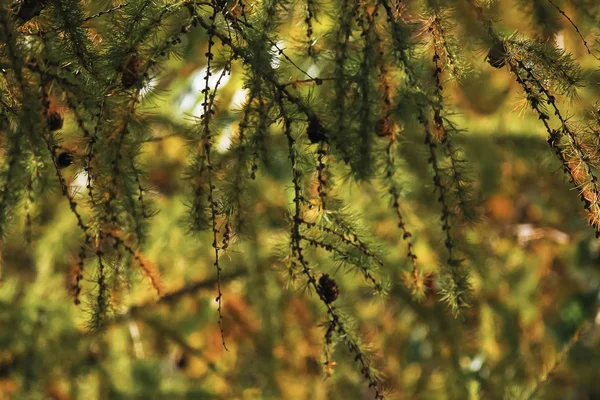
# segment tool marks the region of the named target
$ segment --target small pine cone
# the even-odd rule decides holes
[[[58,166],[62,169],[66,168],[72,164],[74,160],[74,156],[72,153],[68,152],[64,152],[60,154],[59,154],[57,158],[57,162]]]
[[[392,129],[390,121],[384,118],[380,118],[377,122],[376,127],[376,132],[377,136],[382,137],[388,137],[392,135]]]
[[[132,54],[127,63],[123,71],[121,81],[123,88],[128,89],[132,88],[138,82],[139,78],[139,62],[138,58],[136,54]]]
[[[310,119],[309,124],[307,130],[307,135],[310,141],[314,144],[322,142],[327,142],[327,138],[325,132],[325,130],[318,118],[314,117]]]
[[[12,6],[18,18],[24,22],[28,21],[34,17],[38,16],[41,12],[46,6],[49,0],[17,0]]]
[[[64,121],[63,117],[60,113],[56,112],[52,112],[48,114],[47,119],[47,124],[50,131],[55,131],[60,129],[63,127],[63,123]]]
[[[178,369],[182,370],[186,368],[189,364],[189,358],[185,353],[181,353],[177,358],[175,362]]]
[[[486,61],[493,67],[499,69],[505,65],[506,53],[505,49],[504,44],[501,40],[497,40],[491,47],[486,57]]]
[[[331,304],[338,298],[339,294],[339,289],[334,279],[330,278],[328,274],[323,274],[319,280],[318,288],[327,304]]]

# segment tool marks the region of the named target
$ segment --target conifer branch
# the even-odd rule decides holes
[[[506,58],[508,68],[525,93],[529,105],[542,122],[548,134],[547,142],[555,151],[569,180],[578,190],[579,197],[584,203],[584,207],[589,215],[589,224],[594,228],[596,237],[600,237],[600,189],[597,178],[593,172],[593,168],[577,137],[576,132],[572,129],[567,120],[562,114],[556,103],[556,98],[544,84],[534,73],[533,69],[524,63],[518,54],[509,51],[502,56]],[[487,27],[488,35],[496,41],[500,40],[498,35],[495,31],[491,22],[484,14],[481,8],[473,5],[471,0],[466,0],[473,6],[479,20]],[[552,108],[561,125],[559,130],[552,129],[549,124],[550,116],[544,109],[545,103]],[[569,146],[574,154],[573,161],[568,157],[560,144],[561,136],[566,136],[569,142]],[[567,81],[574,84],[567,74]]]
[[[554,96],[550,94],[540,81],[533,75],[532,71],[519,60],[510,59],[507,64],[526,94],[530,106],[538,115],[548,134],[548,143],[555,151],[563,166],[564,171],[573,185],[579,190],[579,197],[584,202],[585,208],[589,214],[589,223],[595,229],[596,237],[600,237],[600,188],[596,177],[574,133],[569,126],[556,105]],[[554,108],[555,112],[561,123],[561,130],[555,130],[549,126],[549,117],[537,95],[536,90],[545,96],[545,101]],[[564,153],[564,149],[560,146],[560,139],[563,135],[569,138],[571,148],[574,149],[576,161],[575,165]]]
[[[92,134],[88,134],[87,130],[84,131],[85,135],[87,148],[85,156],[85,163],[84,170],[86,174],[86,187],[88,191],[88,195],[92,208],[96,208],[97,205],[94,196],[94,189],[92,184],[94,173],[93,163],[96,149],[96,145],[99,139],[99,133],[102,122],[103,122],[107,98],[103,97],[97,116],[97,121]]]
[[[113,240],[113,247],[115,251],[121,248],[131,256],[138,264],[142,270],[150,279],[153,287],[160,298],[163,294],[163,285],[160,279],[159,272],[149,262],[144,259],[140,252],[136,250],[128,244],[120,237],[118,232],[105,231],[101,231],[98,236],[100,244],[96,245],[101,245],[102,241],[106,238]]]
[[[46,127],[43,138],[51,157],[56,174],[60,184],[63,195],[67,199],[71,211],[76,217],[78,226],[84,235],[84,243],[80,244],[80,249],[78,255],[78,264],[73,288],[74,296],[74,305],[80,305],[81,281],[83,279],[84,265],[86,257],[86,246],[90,244],[92,237],[89,231],[89,226],[84,221],[77,209],[77,204],[69,190],[65,180],[60,171],[56,150],[58,146],[51,143],[54,141],[51,130]],[[43,115],[46,122],[48,121],[48,112],[50,104],[48,99],[48,95],[45,86],[49,77],[37,64],[33,64],[34,68],[39,75],[41,80],[42,110]],[[97,257],[101,266],[102,264],[101,256]],[[99,291],[99,300],[101,295]]]
[[[443,298],[448,301],[453,310],[457,312],[468,306],[467,299],[470,289],[467,272],[461,266],[461,260],[456,256],[451,229],[451,218],[453,214],[450,207],[449,190],[445,185],[442,176],[442,170],[437,157],[435,139],[429,122],[427,108],[431,105],[422,99],[425,95],[409,62],[406,45],[403,41],[399,25],[395,21],[394,12],[386,0],[380,0],[387,14],[387,21],[391,26],[395,53],[406,74],[409,85],[417,92],[418,96],[415,101],[417,109],[417,120],[422,127],[425,135],[424,143],[427,145],[429,153],[428,161],[432,171],[435,190],[438,194],[438,201],[442,209],[440,220],[445,238],[444,245],[447,251],[447,257],[445,269],[450,278],[449,288],[443,290],[444,294]]]
[[[242,109],[242,115],[238,129],[237,142],[234,149],[233,168],[234,172],[228,176],[233,175],[230,185],[230,190],[226,190],[225,197],[228,202],[225,206],[225,210],[227,217],[227,223],[229,224],[230,218],[234,218],[234,230],[239,233],[244,231],[245,227],[244,213],[246,211],[242,201],[242,197],[245,192],[244,183],[247,170],[248,154],[247,155],[248,139],[246,136],[246,132],[249,127],[252,110],[252,104],[254,100],[254,94],[251,92]]]
[[[138,191],[138,195],[137,199],[140,204],[141,214],[142,218],[147,219],[151,217],[151,213],[148,213],[146,205],[144,202],[144,194],[146,190],[143,187],[140,178],[140,174],[136,170],[135,166],[132,159],[131,164],[131,170],[134,171],[134,177],[137,187]],[[138,233],[138,237],[141,237],[141,233]]]
[[[129,246],[124,245],[124,243],[121,243],[128,253],[130,253],[138,264],[147,277],[150,279],[152,286],[155,290],[158,296],[162,298],[164,291],[164,286],[160,277],[160,273],[155,265],[149,261],[145,259],[139,251],[135,251]]]
[[[87,36],[87,32],[81,27],[85,21],[80,1],[76,0],[64,0],[55,4],[54,9],[62,24],[60,29],[68,39],[70,49],[81,66],[95,79],[99,79],[98,73],[94,64],[98,54],[93,52]]]
[[[330,243],[303,235],[301,235],[301,239],[307,242],[314,247],[318,247],[334,254],[334,260],[338,260],[344,263],[349,263],[353,265],[357,265],[361,271],[366,281],[371,283],[377,292],[382,291],[382,286],[366,267],[364,266],[356,256],[342,250]]]
[[[106,284],[105,265],[103,260],[104,252],[100,249],[96,249],[96,256],[98,264],[98,290],[96,303],[89,328],[93,332],[100,331],[104,324],[109,307],[108,288]]]
[[[320,230],[334,236],[341,241],[341,242],[357,249],[368,257],[372,258],[375,262],[381,266],[384,266],[383,262],[380,257],[375,254],[369,250],[368,246],[358,237],[358,235],[352,232],[348,228],[348,231],[340,232],[334,228],[330,228],[322,224],[318,224],[314,222],[310,222],[302,219],[302,223],[306,225],[309,228],[315,227]]]
[[[291,86],[295,88],[301,84],[308,83],[313,83],[317,86],[319,86],[325,81],[332,81],[335,79],[330,77],[328,78],[324,78],[314,77],[316,78],[304,79],[299,79],[283,84],[283,86]]]
[[[286,88],[286,85],[279,82],[274,72],[271,68],[256,68],[256,72],[265,80],[270,83],[279,95],[294,105],[311,120],[317,120],[317,113],[301,98],[295,95]],[[245,64],[252,68],[254,64],[254,55],[246,49],[238,46],[226,35],[214,29],[213,34],[220,39],[223,44],[231,49],[233,56],[241,58]],[[210,29],[210,25],[202,17],[196,13],[195,15],[198,22],[204,29]],[[321,128],[324,132],[323,135],[328,138],[331,134],[321,124]]]
[[[277,54],[281,56],[299,72],[307,77],[309,81],[316,81],[319,79],[313,77],[306,71],[299,66],[291,58],[282,48],[280,48],[278,43],[269,37],[266,33],[269,32],[277,19],[277,13],[276,6],[278,5],[278,1],[272,0],[269,7],[267,9],[267,18],[265,18],[265,22],[261,27],[257,27],[250,23],[238,19],[231,15],[225,15],[225,18],[231,22],[236,28],[238,33],[247,41],[249,37],[245,34],[243,26],[260,33],[261,41],[267,41],[277,52]]]
[[[81,290],[81,282],[84,277],[84,270],[86,255],[86,248],[84,244],[81,244],[79,249],[77,266],[75,272],[75,281],[72,288],[73,292],[73,301],[76,306],[81,303],[80,296]]]
[[[269,125],[268,116],[268,107],[262,92],[262,79],[258,78],[256,81],[256,95],[258,102],[258,107],[257,111],[258,117],[258,124],[256,128],[255,138],[253,138],[253,151],[251,165],[251,174],[250,176],[252,180],[256,180],[256,173],[258,169],[259,152],[266,154],[265,142]]]
[[[443,12],[440,10],[435,10],[433,21],[434,33],[437,34],[433,36],[437,43],[434,43],[434,47],[439,47],[441,51],[445,54],[445,59],[447,62],[452,75],[455,79],[459,79],[463,74],[460,70],[458,56],[455,52],[453,42],[452,45],[448,37],[444,23],[446,23]]]
[[[401,198],[395,177],[397,171],[397,167],[394,155],[395,153],[395,145],[397,141],[397,128],[394,123],[391,113],[392,109],[392,89],[389,83],[389,73],[387,64],[384,61],[379,64],[378,83],[379,88],[383,101],[381,112],[381,116],[377,124],[377,134],[381,137],[385,138],[387,142],[385,149],[386,156],[383,164],[384,176],[383,181],[392,200],[391,206],[398,220],[397,227],[401,230],[402,236],[402,240],[407,243],[407,256],[411,263],[412,269],[408,281],[414,295],[418,298],[423,298],[425,286],[417,264],[417,257],[414,250],[412,235],[406,226],[402,212],[400,208],[400,202]],[[383,42],[375,29],[375,34],[378,45],[378,51],[382,57],[384,55]]]
[[[411,263],[412,269],[409,280],[412,292],[418,298],[423,298],[425,288],[422,275],[418,268],[417,257],[414,251],[414,247],[412,238],[412,234],[407,227],[400,206],[401,197],[395,180],[395,175],[397,170],[394,155],[394,145],[396,141],[396,132],[391,132],[387,138],[386,155],[384,170],[385,170],[384,182],[392,199],[392,208],[396,215],[398,221],[397,226],[401,231],[403,241],[407,242],[407,256]]]
[[[283,101],[283,99],[275,92],[276,100],[279,106],[284,125],[284,134],[287,138],[292,174],[292,181],[294,189],[294,212],[290,231],[292,255],[292,263],[298,262],[302,268],[302,272],[306,277],[308,281],[307,285],[315,291],[325,306],[331,323],[350,351],[354,356],[356,362],[358,362],[361,368],[361,373],[369,384],[369,388],[373,387],[375,391],[375,399],[379,399],[383,400],[384,396],[370,362],[357,342],[352,338],[335,309],[317,281],[304,255],[304,250],[301,244],[303,238],[300,229],[303,220],[301,213],[303,196],[300,184],[300,179],[301,173],[297,170],[296,140],[292,134],[292,122],[286,111]]]
[[[70,191],[66,181],[61,172],[61,169],[58,162],[57,147],[54,143],[54,138],[49,130],[46,130],[43,135],[43,139],[46,144],[47,148],[52,160],[57,178],[59,182],[63,195],[67,200],[69,204],[69,208],[76,218],[78,226],[85,235],[85,243],[87,244],[91,240],[91,236],[88,231],[89,227],[84,221],[81,215],[77,209],[78,205]],[[47,121],[49,103],[47,93],[44,87],[45,83],[42,76],[42,108],[44,117]]]
[[[103,260],[104,252],[99,246],[98,242],[96,242],[96,255],[98,259],[99,272],[97,303],[90,328],[97,330],[103,324],[104,316],[109,306],[107,295],[106,277],[104,271],[104,265]],[[77,204],[73,197],[69,192],[66,182],[61,174],[56,151],[57,146],[51,144],[50,140],[44,137],[49,151],[55,167],[56,173],[62,188],[63,194],[69,202],[71,210],[76,217],[80,228],[84,233],[86,246],[91,240],[91,235],[89,232],[89,226],[84,223],[80,213],[76,210]],[[97,238],[101,240],[106,236],[113,239],[115,243],[115,250],[119,247],[123,247],[127,252],[131,254],[141,267],[150,277],[155,288],[160,297],[161,293],[160,284],[157,282],[155,274],[150,272],[148,265],[142,260],[141,256],[122,240],[117,236],[109,232],[104,232],[101,225]],[[74,290],[75,292],[75,303],[79,305],[79,294],[81,290],[79,284],[83,277],[83,268],[85,256],[85,245],[82,245],[80,250],[78,268]],[[49,103],[47,99],[47,94],[44,88],[45,80],[45,75],[41,71],[42,85],[42,102],[45,119],[48,120],[48,113]],[[90,197],[93,203],[92,187],[88,175],[88,188]],[[101,119],[99,114],[98,122],[95,129],[92,139],[97,136],[97,132]],[[109,216],[110,214],[110,209],[106,209]],[[116,221],[113,214],[112,221]]]
[[[121,186],[117,178],[123,175],[120,172],[120,163],[123,157],[123,148],[125,137],[129,134],[130,130],[129,125],[133,116],[136,107],[139,102],[139,89],[130,99],[124,113],[122,124],[117,133],[118,137],[116,143],[115,150],[115,154],[111,162],[111,166],[112,172],[110,176],[110,183],[108,186],[108,197],[105,203],[105,211],[110,223],[118,224],[118,219],[117,214],[113,207],[113,203],[118,197],[117,189]]]
[[[359,16],[359,23],[361,26],[361,35],[364,41],[362,52],[362,57],[359,68],[358,85],[360,93],[359,124],[358,147],[357,164],[361,166],[360,176],[362,177],[370,175],[369,167],[373,165],[371,158],[372,153],[373,135],[373,126],[375,121],[372,120],[373,113],[371,109],[372,102],[370,90],[372,72],[376,70],[375,65],[379,60],[376,53],[378,49],[378,35],[375,34],[375,18],[378,14],[379,3],[376,3],[374,9],[371,14],[365,5],[363,11]]]
[[[148,79],[150,70],[158,63],[159,57],[165,57],[170,48],[181,42],[180,36],[187,33],[194,24],[193,17],[191,22],[184,23],[179,31],[160,44],[155,55],[149,58],[142,70],[140,70],[136,47],[136,43],[132,44],[131,53],[122,77],[121,82],[125,90],[132,86],[137,86],[130,98],[123,120],[123,124],[119,130],[115,156],[111,163],[112,170],[111,183],[108,188],[109,195],[105,205],[105,211],[112,223],[116,223],[116,215],[112,209],[113,200],[118,196],[115,190],[118,186],[117,178],[119,175],[122,152],[126,137],[129,133],[129,125],[132,119],[137,105],[140,101],[140,96],[142,88],[139,84],[140,77]],[[130,168],[137,186],[137,199],[140,204],[140,215],[145,218],[149,217],[147,206],[143,200],[143,190],[139,174],[132,157]],[[162,8],[158,16],[146,25],[137,39],[140,44],[150,33],[152,28],[159,25],[166,15],[174,11],[174,7],[169,5]],[[94,145],[97,140],[97,133],[100,122],[100,117],[104,111],[104,106],[106,99],[104,99],[101,106],[97,124],[87,158],[87,169],[90,170],[93,156]],[[135,229],[138,240],[141,244],[143,231],[141,225],[136,222]],[[150,3],[146,3],[135,17],[134,22],[142,20],[143,11]],[[94,201],[90,181],[88,181],[88,188],[92,205]],[[129,200],[136,195],[130,193],[124,197]],[[116,83],[116,79],[113,79],[112,83]],[[88,172],[88,179],[92,178]]]
[[[278,13],[278,8],[281,3],[277,0],[271,0],[261,4],[264,14],[256,27],[249,23],[228,16],[234,26],[238,27],[237,32],[247,41],[249,50],[253,51],[259,56],[255,57],[257,61],[264,58],[264,62],[271,59],[271,51],[265,47],[265,41],[269,42],[273,48],[297,69],[310,78],[313,78],[294,63],[284,52],[275,41],[269,37],[268,33],[276,28],[279,20]],[[258,101],[257,116],[258,114],[258,123],[252,143],[253,149],[251,171],[251,179],[254,180],[258,169],[258,160],[261,152],[263,155],[263,161],[267,164],[268,158],[266,155],[266,138],[268,135],[268,128],[270,124],[268,112],[270,108],[270,104],[265,98],[263,87],[264,82],[261,76],[263,65],[259,66],[258,63],[249,63],[250,71],[254,77],[253,81],[252,94]],[[240,24],[254,31],[259,35],[255,38],[243,33],[245,29],[239,29]]]
[[[306,25],[306,35],[308,47],[308,55],[315,58],[315,54],[313,42],[313,19],[315,16],[315,11],[316,5],[314,0],[306,0],[305,12],[306,14],[304,21]]]
[[[538,394],[554,376],[557,370],[566,360],[573,347],[579,343],[584,335],[590,330],[589,321],[585,320],[577,329],[566,344],[564,345],[562,349],[548,369],[543,372],[536,380],[530,389],[526,400],[532,400],[536,398]]]
[[[83,22],[87,22],[91,20],[96,19],[108,14],[112,13],[121,9],[128,6],[130,4],[126,3],[122,3],[109,9],[102,11],[84,18]]]
[[[203,159],[205,163],[208,189],[208,199],[211,218],[212,232],[213,239],[212,246],[214,249],[214,265],[216,269],[217,277],[217,285],[218,295],[216,299],[218,306],[218,313],[219,317],[218,321],[223,347],[228,351],[225,341],[225,335],[223,326],[222,305],[222,294],[220,278],[222,268],[220,264],[220,249],[217,237],[219,230],[217,227],[217,217],[218,211],[214,191],[216,187],[213,183],[213,163],[211,158],[212,138],[210,127],[211,117],[214,112],[213,107],[213,102],[216,95],[219,84],[226,72],[227,68],[224,69],[215,86],[212,98],[210,94],[209,80],[211,75],[213,52],[215,24],[217,15],[220,10],[215,5],[210,21],[208,44],[206,72],[204,77],[205,83],[203,93],[204,99],[202,104],[203,108],[203,114],[201,119],[202,127],[202,136],[204,155]]]
[[[91,137],[91,134],[87,127],[86,128],[84,117],[80,112],[76,104],[76,100],[72,99],[71,93],[63,88],[63,92],[65,101],[70,110],[72,111],[79,129],[83,134],[83,138],[86,139]]]
[[[565,11],[558,6],[553,0],[547,0],[556,10],[558,12],[563,16],[576,31],[586,49],[588,54],[595,58],[596,60],[600,60],[590,49],[588,44],[586,40],[578,27]]]
[[[352,32],[352,22],[358,6],[358,2],[350,11],[350,0],[342,0],[340,6],[340,24],[339,29],[336,34],[335,65],[334,76],[334,86],[335,96],[333,105],[335,116],[335,124],[336,128],[335,135],[336,143],[339,147],[344,161],[347,165],[351,159],[349,152],[348,143],[343,138],[346,132],[346,118],[345,109],[347,88],[346,69],[345,65],[348,55],[348,45]]]
[[[442,80],[441,75],[443,71],[441,60],[441,52],[444,51],[446,59],[451,59],[452,57],[447,51],[447,47],[446,40],[443,35],[442,24],[438,14],[435,14],[429,29],[433,42],[433,56],[432,60],[435,66],[434,77],[435,83],[434,88],[434,94],[437,99],[432,105],[434,113],[433,121],[438,142],[441,143],[444,149],[445,156],[449,163],[450,176],[452,183],[453,189],[456,194],[458,201],[457,205],[462,215],[468,219],[474,219],[471,212],[472,208],[467,188],[468,182],[465,178],[466,173],[461,165],[466,161],[457,158],[457,150],[454,146],[451,133],[457,133],[453,123],[444,115],[444,100]],[[452,61],[450,66],[455,67]]]
[[[317,191],[319,198],[321,202],[321,207],[323,211],[327,209],[327,192],[328,182],[326,178],[327,168],[327,164],[325,163],[325,159],[327,155],[326,146],[326,142],[322,142],[318,144],[317,157],[317,183],[318,181]]]

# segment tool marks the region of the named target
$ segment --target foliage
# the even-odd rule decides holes
[[[527,0],[512,1],[438,0],[292,1],[286,0],[146,0],[87,2],[72,0],[0,0],[0,244],[2,248],[0,299],[0,393],[10,398],[371,398],[476,399],[591,398],[600,392],[594,370],[598,356],[598,237],[600,233],[600,112],[596,103],[598,50],[588,40],[597,30],[598,6],[589,1]]]

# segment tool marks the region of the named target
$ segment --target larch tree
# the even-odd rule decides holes
[[[0,397],[20,399],[207,398],[241,399],[266,398],[302,399],[349,398],[473,399],[594,398],[600,394],[596,370],[600,356],[598,323],[600,207],[600,121],[597,35],[600,6],[591,0],[298,0],[102,0],[0,0]]]

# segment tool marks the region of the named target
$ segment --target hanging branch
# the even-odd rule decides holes
[[[350,163],[351,159],[349,151],[349,143],[343,138],[346,133],[347,126],[346,119],[346,96],[348,88],[348,82],[345,65],[348,57],[348,48],[350,39],[352,32],[353,19],[356,13],[358,6],[358,2],[350,9],[350,0],[342,0],[340,7],[340,26],[336,36],[335,61],[334,80],[334,88],[335,96],[333,104],[333,110],[335,117],[335,124],[336,128],[335,137],[337,146],[339,146],[343,159],[346,164]]]
[[[287,140],[292,173],[292,181],[294,189],[294,211],[290,231],[292,258],[292,264],[299,263],[308,281],[307,285],[315,291],[325,306],[331,323],[350,351],[361,368],[361,373],[367,381],[370,387],[375,389],[375,399],[384,399],[384,395],[379,383],[379,379],[366,355],[359,345],[352,337],[342,322],[340,317],[331,303],[336,298],[331,296],[326,287],[318,283],[304,255],[304,250],[301,244],[303,237],[300,231],[302,220],[302,202],[303,198],[300,183],[301,174],[297,167],[296,141],[292,134],[292,122],[286,111],[282,98],[275,91],[275,99],[279,106],[284,125],[284,134]]]
[[[77,209],[77,204],[69,190],[61,171],[56,150],[57,146],[53,144],[54,138],[51,130],[47,129],[44,133],[43,138],[51,157],[54,167],[63,195],[68,201],[70,210],[76,217],[78,226],[84,235],[84,243],[81,244],[78,255],[79,259],[75,278],[75,282],[73,286],[74,298],[74,305],[80,305],[81,281],[83,279],[84,265],[86,257],[86,247],[90,244],[92,237],[89,231],[88,225],[84,223],[83,219]],[[48,110],[49,106],[48,95],[45,88],[46,78],[44,74],[40,74],[41,83],[42,105],[42,111],[46,121],[48,121]],[[99,262],[101,262],[101,255],[98,255]],[[99,285],[99,290],[102,288]]]
[[[440,220],[445,238],[444,242],[447,252],[447,259],[445,265],[445,269],[450,279],[446,288],[442,290],[444,300],[448,302],[454,311],[458,312],[468,306],[467,298],[470,292],[470,286],[468,273],[462,266],[462,261],[457,257],[451,229],[451,218],[453,214],[450,207],[449,190],[445,185],[442,176],[442,170],[437,157],[435,138],[429,121],[427,108],[431,106],[425,99],[425,95],[410,64],[407,52],[407,46],[402,38],[399,23],[395,21],[394,12],[386,0],[380,0],[387,14],[387,21],[392,31],[392,37],[394,45],[395,55],[405,71],[409,85],[416,93],[417,120],[422,127],[425,135],[424,142],[428,149],[429,154],[428,161],[431,167],[434,186],[438,196],[437,200],[442,209]]]
[[[589,215],[589,223],[595,229],[596,237],[600,237],[600,188],[596,177],[579,144],[575,135],[558,109],[555,103],[555,98],[545,89],[543,85],[521,61],[512,59],[508,61],[509,68],[514,75],[526,94],[527,99],[531,107],[538,115],[548,134],[548,143],[554,150],[562,164],[564,171],[573,185],[579,189],[579,197],[584,202],[585,208]],[[549,115],[543,108],[535,89],[545,96],[548,104],[552,105],[555,110],[555,115],[561,120],[561,130],[553,130],[549,124]],[[570,144],[575,151],[576,163],[572,163],[565,155],[565,151],[560,144],[560,139],[563,135],[569,138]]]
[[[565,18],[576,31],[586,49],[588,54],[595,58],[595,59],[600,61],[600,57],[599,59],[590,49],[586,40],[582,34],[578,27],[571,18],[567,15],[565,11],[560,8],[553,0],[547,0],[556,10],[557,11]]]
[[[541,80],[534,73],[533,69],[524,63],[517,52],[507,51],[504,44],[502,57],[512,74],[525,93],[529,105],[542,122],[548,134],[547,142],[554,150],[562,165],[563,169],[569,180],[578,190],[579,197],[584,204],[584,208],[588,212],[589,224],[595,229],[596,238],[600,237],[600,189],[597,178],[593,172],[593,168],[577,137],[577,133],[572,128],[558,107],[555,97]],[[492,22],[486,17],[481,8],[472,4],[471,0],[467,0],[473,8],[478,19],[487,29],[488,35],[496,42],[502,43],[499,35],[495,32]],[[559,130],[552,129],[549,122],[550,117],[544,108],[546,104],[552,108],[561,125]],[[567,137],[568,147],[573,153],[574,159],[570,159],[566,156],[560,140],[563,136]],[[567,75],[567,81],[573,81]]]
[[[206,167],[206,172],[208,191],[208,200],[210,212],[211,227],[213,239],[212,246],[214,250],[214,265],[217,275],[217,285],[218,295],[216,298],[218,305],[218,322],[221,335],[222,344],[224,349],[228,351],[225,341],[225,334],[223,325],[222,304],[222,300],[223,294],[221,288],[220,276],[222,269],[220,263],[220,247],[218,241],[218,236],[217,219],[219,212],[217,209],[218,204],[215,198],[214,191],[216,187],[213,182],[214,176],[213,170],[214,166],[211,156],[212,142],[212,134],[210,129],[211,117],[215,112],[213,108],[214,101],[220,83],[228,70],[227,66],[224,68],[215,85],[212,96],[209,84],[211,73],[213,56],[214,36],[216,29],[216,18],[221,9],[215,4],[211,17],[209,18],[210,26],[207,30],[209,35],[208,42],[208,48],[206,54],[207,59],[206,72],[204,78],[205,84],[202,91],[204,98],[202,105],[203,107],[203,114],[200,121],[202,125],[202,146],[204,150],[202,168]]]
[[[434,115],[433,119],[437,141],[443,146],[446,159],[449,163],[450,176],[453,189],[456,194],[458,201],[457,206],[463,216],[468,219],[473,220],[475,217],[472,212],[473,208],[469,194],[468,187],[469,181],[465,178],[466,172],[462,166],[466,161],[457,157],[457,150],[453,143],[452,137],[458,132],[453,123],[445,116],[444,107],[444,100],[442,80],[441,76],[443,71],[442,56],[441,51],[445,52],[445,58],[449,61],[452,68],[456,68],[456,64],[452,61],[453,57],[448,51],[448,46],[445,38],[443,34],[442,24],[439,14],[436,13],[428,30],[431,35],[433,42],[433,56],[432,60],[435,66],[434,77],[435,82],[434,89],[434,94],[437,100],[433,105],[433,109]]]
[[[313,20],[315,15],[315,11],[316,5],[314,0],[306,0],[305,12],[306,14],[304,21],[306,25],[306,35],[308,46],[308,55],[313,58],[316,57],[313,40]]]
[[[225,198],[224,210],[226,217],[226,227],[233,228],[234,232],[239,233],[245,231],[245,225],[244,212],[247,207],[243,207],[242,196],[245,191],[244,184],[247,171],[248,155],[248,144],[247,131],[250,126],[251,115],[253,111],[254,94],[251,92],[247,100],[242,108],[242,116],[238,128],[237,140],[232,151],[235,155],[232,161],[233,165],[232,168],[234,172],[225,176],[230,178],[229,185],[224,186]],[[233,217],[234,222],[232,227],[230,222]]]
[[[396,181],[397,166],[394,155],[396,152],[395,145],[397,141],[397,128],[394,123],[391,113],[392,109],[392,89],[390,86],[388,77],[389,73],[385,60],[379,64],[378,84],[383,100],[383,104],[381,110],[381,116],[377,124],[377,134],[381,137],[386,139],[385,156],[383,166],[384,174],[383,181],[392,200],[391,206],[398,220],[397,227],[401,230],[402,236],[402,240],[407,243],[407,256],[410,261],[412,268],[408,281],[411,288],[412,294],[419,298],[424,298],[425,289],[423,274],[419,271],[411,233],[406,226],[405,220],[400,207],[401,198]],[[378,52],[383,55],[384,53],[383,42],[375,29],[375,34],[378,45]]]
[[[403,241],[407,242],[407,256],[411,263],[412,267],[409,280],[412,293],[419,299],[423,299],[425,294],[425,286],[422,272],[418,269],[417,257],[414,251],[414,247],[412,238],[412,234],[408,229],[399,205],[401,200],[399,191],[395,181],[395,176],[397,169],[394,156],[395,150],[396,136],[396,132],[392,132],[387,138],[386,155],[384,167],[385,174],[384,181],[392,200],[391,206],[395,213],[398,221],[397,226],[401,231]]]
[[[447,18],[445,18],[445,13],[441,10],[436,9],[434,13],[434,17],[432,22],[434,29],[432,33],[435,35],[433,37],[436,42],[433,48],[439,48],[439,53],[443,53],[445,56],[445,60],[448,64],[448,68],[452,76],[456,79],[460,79],[464,74],[462,66],[457,54],[456,53],[456,43],[449,38],[445,30],[454,28],[451,24],[449,29],[448,27]]]

